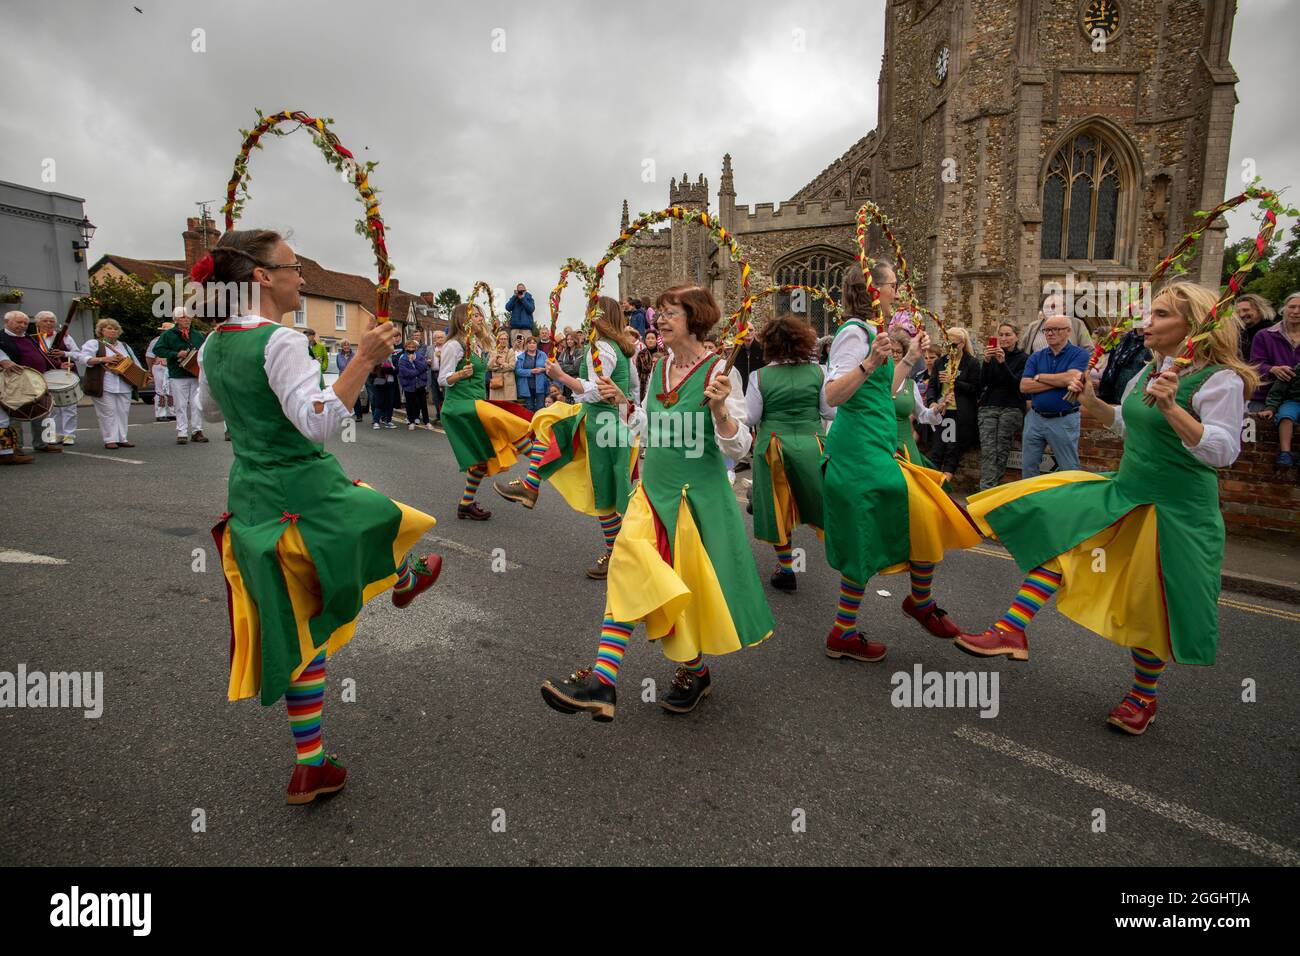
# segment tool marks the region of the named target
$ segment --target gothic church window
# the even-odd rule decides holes
[[[775,271],[774,282],[779,285],[799,284],[825,288],[838,302],[844,267],[850,262],[847,257],[823,250],[800,252],[780,263]],[[822,301],[805,295],[804,300],[809,311],[807,318],[820,335],[832,334],[835,330],[828,322]],[[789,310],[791,302],[791,293],[778,293],[776,297],[776,313]]]
[[[1042,259],[1097,260],[1115,260],[1121,193],[1124,187],[1121,176],[1121,165],[1114,147],[1096,131],[1086,130],[1076,135],[1057,151],[1048,167],[1043,190]]]

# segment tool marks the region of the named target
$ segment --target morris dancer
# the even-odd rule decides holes
[[[518,456],[527,454],[533,444],[530,429],[530,413],[522,405],[501,401],[488,401],[485,377],[488,359],[485,354],[493,348],[493,340],[485,327],[482,309],[462,302],[453,309],[447,340],[442,347],[438,381],[445,391],[442,413],[443,426],[460,469],[466,473],[466,485],[457,508],[457,519],[488,520],[492,513],[477,505],[476,496],[483,478],[510,468]],[[482,349],[473,348],[473,340],[478,341]]]
[[[755,423],[752,497],[754,538],[773,545],[779,565],[769,581],[775,589],[791,592],[798,588],[793,565],[792,533],[797,525],[806,524],[823,537],[823,479],[820,462],[824,449],[822,421],[833,419],[836,411],[825,402],[825,369],[813,361],[817,335],[809,323],[788,312],[765,324],[757,339],[767,365],[750,373],[745,395],[747,421]]]
[[[1197,323],[1207,317],[1218,296],[1211,290],[1182,280],[1168,285],[1155,299],[1142,337],[1156,360],[1128,383],[1119,407],[1098,400],[1090,380],[1080,374],[1069,389],[1090,413],[1125,440],[1118,472],[1100,474],[1069,470],[1018,481],[972,495],[968,510],[985,533],[996,534],[1028,576],[1006,614],[981,634],[962,634],[954,643],[970,654],[1028,660],[1027,625],[1054,594],[1060,613],[1130,651],[1135,669],[1132,688],[1109,714],[1108,723],[1130,734],[1142,734],[1156,716],[1159,679],[1169,659],[1192,664],[1213,664],[1219,636],[1217,609],[1224,542],[1216,469],[1229,467],[1239,455],[1244,407],[1259,378],[1239,357],[1237,322],[1224,320],[1197,349],[1197,359],[1182,371],[1153,372],[1180,351]],[[1096,567],[1097,548],[1106,556],[1104,568]]]
[[[493,486],[500,496],[535,508],[542,479],[548,480],[574,510],[598,518],[606,549],[586,574],[591,579],[606,579],[608,564],[631,492],[631,477],[638,459],[638,443],[625,424],[624,408],[635,411],[640,393],[639,373],[631,359],[635,350],[627,333],[626,318],[617,300],[601,296],[595,326],[598,336],[596,347],[604,374],[598,377],[593,371],[590,349],[586,350],[585,379],[566,374],[556,362],[547,363],[546,374],[573,392],[575,404],[557,403],[534,415],[530,464],[526,477],[505,483],[499,480]]]
[[[165,321],[159,327],[159,334],[150,340],[146,348],[145,355],[149,370],[153,376],[155,393],[154,404],[155,421],[175,420],[170,394],[170,383],[167,372],[167,360],[155,354],[154,349],[162,334],[175,327],[174,321]],[[184,307],[180,306],[176,308],[183,311]]]
[[[961,631],[936,603],[931,591],[934,569],[947,550],[971,547],[980,541],[979,533],[941,488],[941,474],[896,457],[898,439],[893,394],[920,354],[916,341],[896,371],[888,336],[875,333],[864,320],[874,309],[860,263],[846,269],[841,300],[846,317],[832,343],[826,389],[826,403],[839,409],[827,437],[824,462],[826,550],[829,563],[842,573],[841,589],[835,623],[826,640],[826,656],[868,662],[883,660],[888,648],[882,643],[869,640],[857,630],[858,613],[868,578],[878,573],[910,572],[911,589],[901,608],[935,636],[950,640]],[[888,314],[896,295],[897,281],[893,268],[882,262],[872,266],[872,281],[878,291],[882,314]]]
[[[587,712],[600,722],[614,719],[618,674],[635,622],[644,620],[648,639],[660,641],[664,656],[679,663],[669,691],[658,700],[669,713],[690,713],[711,690],[711,676],[703,655],[725,654],[761,642],[773,633],[774,620],[768,608],[734,491],[727,478],[723,455],[740,459],[751,445],[738,373],[723,374],[725,360],[706,351],[703,338],[722,316],[712,294],[697,286],[678,286],[665,291],[656,302],[657,325],[670,354],[654,366],[647,392],[648,440],[641,481],[634,490],[609,563],[606,606],[595,665],[541,685],[545,703],[562,713]]]
[[[904,312],[897,312],[891,321],[888,337],[891,357],[895,363],[893,404],[897,431],[896,452],[913,464],[929,470],[936,470],[931,462],[917,446],[913,428],[913,420],[923,425],[938,426],[943,420],[944,416],[937,403],[927,406],[919,383],[909,372],[921,359],[930,344],[928,334],[917,330],[910,316]],[[908,374],[899,374],[904,369],[908,370]]]
[[[391,588],[393,605],[403,608],[436,581],[442,558],[406,552],[436,523],[432,517],[391,500],[360,481],[350,481],[322,443],[348,417],[369,369],[390,354],[401,333],[397,325],[384,322],[364,335],[357,358],[328,390],[302,333],[280,324],[279,317],[298,309],[303,282],[300,263],[279,234],[266,230],[231,230],[195,268],[194,279],[259,290],[255,305],[229,301],[221,314],[233,316],[205,340],[200,354],[202,407],[207,421],[227,421],[235,457],[229,475],[228,512],[213,530],[225,573],[232,631],[229,700],[259,696],[265,707],[285,696],[298,759],[288,786],[287,803],[304,804],[343,788],[347,769],[322,748],[321,720],[326,660],[352,639],[362,605]]]

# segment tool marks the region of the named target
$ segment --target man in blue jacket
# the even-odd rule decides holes
[[[531,293],[526,292],[525,284],[521,283],[516,286],[515,294],[511,296],[504,306],[509,315],[509,327],[512,331],[511,339],[513,339],[513,330],[525,330],[531,334],[534,330],[534,317],[535,304]]]
[[[537,339],[530,334],[525,340],[524,350],[518,356],[515,369],[518,401],[531,411],[536,412],[545,406],[545,399],[550,381],[545,372],[548,359],[546,355],[538,349]]]

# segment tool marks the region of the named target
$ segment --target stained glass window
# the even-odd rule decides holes
[[[1123,188],[1118,160],[1114,150],[1104,138],[1093,133],[1081,133],[1059,148],[1049,165],[1043,191],[1043,217],[1041,255],[1043,259],[1104,260],[1116,258],[1120,194]]]
[[[779,285],[790,284],[799,284],[825,288],[838,302],[844,269],[850,260],[822,251],[800,254],[780,264],[775,272],[774,283]],[[809,321],[820,335],[830,334],[835,330],[829,326],[822,301],[808,296],[803,300],[807,303]],[[775,296],[777,313],[790,309],[792,293],[779,293]]]

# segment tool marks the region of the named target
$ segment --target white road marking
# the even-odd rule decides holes
[[[82,452],[68,451],[65,446],[64,454],[106,460],[135,465],[144,465],[144,461],[104,455],[93,454]]]
[[[495,555],[479,550],[450,539],[438,536],[430,536],[430,540],[450,550],[487,561],[495,561]],[[522,570],[522,565],[506,560],[503,566],[508,570]]]
[[[35,554],[14,550],[0,550],[0,563],[12,563],[58,565],[67,565],[66,560],[48,556]]]
[[[955,735],[975,744],[1054,773],[1113,798],[1127,802],[1266,860],[1290,866],[1300,865],[1300,852],[1177,803],[1165,800],[1129,785],[994,734],[963,726],[954,731]]]

